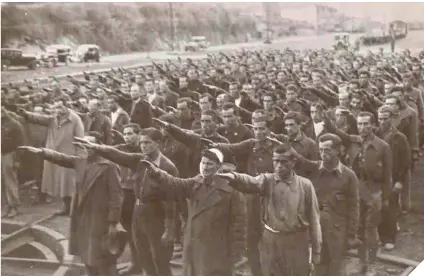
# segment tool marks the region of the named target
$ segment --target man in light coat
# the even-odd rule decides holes
[[[84,128],[81,118],[71,109],[66,106],[69,99],[65,97],[55,98],[52,108],[54,111],[54,115],[43,115],[31,112],[21,109],[18,110],[19,114],[25,118],[28,122],[48,126],[48,132],[45,148],[54,150],[64,154],[81,156],[82,151],[72,144],[74,137],[84,137]],[[59,166],[49,162],[45,161],[44,165],[42,181],[42,192],[53,197],[62,197],[64,205],[62,209],[56,215],[69,215],[70,211],[71,197],[73,193],[75,184],[75,172],[74,170]]]

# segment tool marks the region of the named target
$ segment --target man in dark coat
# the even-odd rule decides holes
[[[202,151],[202,158],[199,166],[200,174],[187,179],[177,178],[168,174],[149,162],[150,169],[149,174],[158,184],[154,188],[183,197],[189,200],[189,214],[184,238],[183,261],[183,276],[213,276],[217,275],[224,276],[233,276],[233,265],[239,260],[244,244],[243,231],[244,223],[243,208],[240,194],[228,185],[228,181],[214,175],[221,168],[224,157],[220,151],[215,149]]]
[[[161,131],[153,128],[147,128],[140,131],[140,145],[141,153],[129,153],[120,151],[113,147],[89,143],[83,140],[79,140],[87,147],[93,149],[104,157],[119,165],[127,167],[132,170],[133,183],[135,184],[134,190],[136,199],[135,204],[132,223],[132,236],[135,246],[141,267],[149,275],[171,276],[170,263],[169,263],[172,256],[175,228],[175,199],[164,202],[163,199],[167,199],[167,193],[162,194],[156,190],[152,190],[152,186],[157,185],[156,181],[150,178],[146,171],[146,167],[141,160],[149,160],[160,168],[175,176],[178,176],[178,171],[173,163],[159,151],[159,144],[162,139]]]
[[[85,265],[89,276],[116,276],[116,266],[117,258],[107,245],[109,240],[117,234],[120,217],[122,200],[122,194],[119,182],[119,170],[116,165],[103,159],[92,151],[88,149],[86,158],[63,154],[53,150],[45,148],[23,147],[33,152],[41,155],[48,161],[64,167],[75,169],[77,173],[76,187],[76,192],[73,197],[71,211],[70,233],[69,238],[69,253],[80,257],[82,261]],[[100,142],[102,136],[98,133],[90,132],[84,138],[91,142]]]
[[[301,155],[294,151],[296,159],[309,173],[309,177],[314,185],[318,200],[320,211],[320,219],[322,230],[323,241],[321,255],[321,261],[317,268],[317,275],[324,276],[343,276],[347,275],[345,264],[345,254],[350,246],[357,245],[358,243],[357,235],[359,219],[359,205],[360,201],[359,192],[359,183],[356,174],[346,166],[341,163],[339,159],[340,149],[342,143],[341,138],[334,134],[327,133],[320,136],[319,143],[320,154],[322,160],[318,161],[307,160]]]
[[[3,193],[5,196],[4,198],[7,204],[4,216],[10,218],[15,217],[18,213],[18,207],[20,203],[19,198],[19,185],[17,177],[17,160],[16,149],[24,143],[25,134],[21,123],[14,119],[5,108],[2,107],[1,112],[1,155],[2,159],[1,166],[2,188]]]
[[[393,113],[392,109],[389,107],[384,105],[378,109],[378,116],[379,126],[376,134],[378,136],[389,144],[392,154],[392,178],[393,186],[390,193],[388,206],[382,209],[382,220],[379,226],[379,240],[383,243],[386,250],[390,250],[394,249],[394,245],[396,240],[397,224],[400,213],[400,193],[403,187],[405,176],[408,172],[411,166],[411,150],[406,136],[393,127],[392,123]]]
[[[90,99],[88,103],[88,107],[89,113],[82,118],[84,124],[84,128],[86,132],[90,131],[94,131],[99,132],[103,136],[101,141],[105,141],[105,144],[112,144],[112,133],[111,131],[112,127],[110,119],[105,115],[101,113],[100,108],[100,103],[98,99]]]
[[[111,97],[107,99],[107,104],[110,111],[111,112],[110,116],[112,128],[113,129],[119,132],[122,132],[125,125],[129,124],[130,120],[128,113],[118,104],[116,97]]]

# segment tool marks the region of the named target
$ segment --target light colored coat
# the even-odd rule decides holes
[[[61,123],[58,120],[56,116],[42,115],[30,112],[26,112],[25,116],[29,122],[37,124],[48,126],[47,137],[45,148],[52,149],[61,153],[70,155],[83,156],[84,151],[83,151],[72,144],[74,137],[84,137],[84,127],[81,119],[74,111],[69,109],[68,117]],[[46,161],[44,161],[44,166],[42,180],[42,192],[55,197],[62,197],[72,196],[75,184],[75,170],[61,167]]]

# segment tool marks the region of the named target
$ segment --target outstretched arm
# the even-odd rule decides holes
[[[64,154],[54,150],[45,148],[42,148],[42,155],[44,159],[54,164],[56,164],[63,167],[70,168],[75,168],[75,166],[76,162],[81,161],[81,157]]]

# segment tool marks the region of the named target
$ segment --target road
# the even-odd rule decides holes
[[[35,71],[27,70],[14,70],[1,73],[2,83],[14,82],[21,81],[25,79],[44,78],[54,75],[62,75],[75,73],[83,71],[89,71],[103,69],[149,64],[152,61],[159,61],[167,59],[176,60],[179,54],[171,54],[163,51],[161,52],[152,52],[148,53],[144,52],[107,56],[103,57],[100,63],[91,63],[85,64],[75,63],[68,66],[61,66],[54,68],[40,68]],[[243,48],[268,49],[272,48],[277,49],[283,49],[287,47],[301,50],[311,48],[317,49],[324,48],[331,48],[334,42],[333,34],[326,34],[318,36],[303,36],[289,37],[276,40],[271,44],[264,44],[260,42],[221,45],[211,47],[204,52],[200,53],[180,53],[181,58],[199,58],[206,57],[206,53],[216,53],[222,51],[226,51],[235,50]],[[408,34],[408,37],[397,42],[397,48],[400,49],[410,48],[414,51],[421,50],[424,44],[424,31],[413,31]],[[379,47],[383,47],[387,52],[389,49],[389,45],[379,46],[361,47],[361,52],[370,49],[376,52]],[[351,41],[355,40],[358,34],[351,34]]]
[[[163,52],[137,53],[107,56],[103,57],[100,63],[90,63],[86,64],[74,63],[67,66],[61,66],[54,68],[40,68],[35,71],[25,70],[15,70],[1,73],[2,83],[21,81],[25,79],[40,78],[44,78],[54,75],[62,75],[85,71],[104,69],[115,67],[122,67],[148,64],[152,61],[158,61],[166,59],[176,60],[179,54],[172,54]],[[261,42],[230,44],[214,46],[201,53],[179,53],[181,57],[200,58],[205,57],[207,53],[214,53],[245,48],[267,49],[271,48],[282,49],[289,47],[293,49],[301,49],[313,48],[317,49],[324,48],[331,48],[334,42],[333,34],[327,34],[318,36],[301,36],[289,37],[276,40],[271,44],[264,44]],[[409,32],[408,37],[397,42],[399,48],[417,48],[424,45],[424,31]],[[362,49],[371,49],[375,51],[382,46],[373,46],[369,47],[362,47]],[[351,39],[353,42],[359,34],[352,34]],[[389,49],[389,45],[384,45],[383,48]]]

